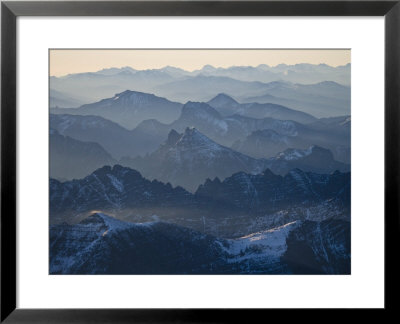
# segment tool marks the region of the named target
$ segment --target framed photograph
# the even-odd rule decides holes
[[[1,202],[1,322],[34,322],[234,322],[239,314],[249,316],[275,309],[393,309],[394,301],[389,296],[398,282],[392,262],[398,242],[399,87],[400,5],[397,1],[258,1],[254,2],[226,1],[30,2],[2,1]]]

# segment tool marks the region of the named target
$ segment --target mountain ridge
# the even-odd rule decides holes
[[[220,274],[239,273],[246,274],[269,273],[313,273],[317,274],[350,273],[350,244],[349,237],[350,227],[348,222],[340,221],[308,222],[294,222],[278,228],[257,233],[233,240],[220,239],[183,227],[167,223],[157,222],[142,224],[124,223],[101,213],[96,213],[75,225],[58,225],[50,227],[50,274],[57,274],[208,274]],[[316,240],[321,233],[333,239]],[[300,246],[303,258],[298,257]],[[335,262],[327,262],[327,256]]]

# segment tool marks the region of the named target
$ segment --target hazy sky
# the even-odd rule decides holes
[[[283,63],[287,64],[308,63],[317,64],[324,63],[333,66],[344,65],[350,62],[350,50],[50,50],[50,75],[55,76],[60,76],[72,73],[89,72],[94,72],[104,68],[129,66],[135,69],[148,69],[161,68],[168,65],[181,68],[190,71],[202,68],[204,65],[209,64],[216,67],[243,66],[256,66],[260,64],[265,64],[273,66]]]

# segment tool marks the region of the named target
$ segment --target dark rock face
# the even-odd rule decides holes
[[[350,259],[351,252],[350,231],[350,223],[331,219],[323,222],[312,222],[308,221],[304,222],[302,226],[295,229],[290,233],[286,241],[288,247],[281,260],[286,263],[293,272],[299,274],[351,274]]]
[[[62,183],[54,179],[50,179],[50,210],[51,218],[55,222],[62,220],[63,215],[83,213],[93,210],[119,210],[137,207],[162,206],[166,207],[173,206],[184,206],[188,204],[192,204],[193,196],[185,190],[179,187],[174,188],[169,184],[165,184],[155,180],[151,181],[143,178],[140,173],[134,170],[116,165],[112,167],[106,166],[97,170],[90,175],[80,180],[75,180]]]
[[[50,228],[50,273],[93,274],[169,274],[202,273],[209,272],[210,264],[217,263],[221,249],[215,238],[167,223],[137,224],[124,223],[106,216],[95,214],[79,224],[70,226],[58,225]],[[70,265],[64,263],[68,258]]]
[[[351,192],[345,188],[350,188],[350,173],[344,173],[336,172],[330,175],[317,174],[304,172],[298,169],[294,169],[284,176],[275,175],[268,168],[263,174],[251,175],[241,172],[235,174],[221,182],[217,179],[213,181],[208,181],[197,189],[196,195],[208,201],[208,204],[217,203],[224,203],[256,214],[272,212],[276,210],[284,209],[297,204],[301,204],[305,205],[323,201],[329,199],[339,199],[338,203],[345,205],[349,200],[343,193],[346,189],[348,196]]]
[[[94,214],[76,225],[58,225],[50,227],[50,274],[221,274],[302,273],[308,270],[312,273],[341,274],[350,273],[350,242],[347,236],[349,229],[349,223],[344,221],[326,222],[300,222],[287,225],[283,227],[253,235],[255,241],[245,237],[234,240],[224,240],[179,226],[160,222],[140,224],[122,222],[103,214]],[[321,233],[325,239],[317,241]],[[299,256],[304,254],[305,258],[300,260]],[[336,262],[332,266],[329,262]]]

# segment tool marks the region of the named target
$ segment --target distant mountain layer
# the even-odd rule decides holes
[[[216,68],[210,65],[206,65],[201,69],[193,72],[193,74],[197,74],[217,76],[223,76],[245,81],[258,81],[262,82],[283,81],[288,81],[298,83],[311,84],[321,82],[327,80],[333,81],[350,86],[350,75],[351,65],[349,64],[342,66],[334,67],[323,64],[316,65],[312,64],[298,64],[292,65],[280,64],[274,67],[262,64],[256,67],[248,66],[234,66],[227,68]]]
[[[113,122],[97,116],[61,115],[50,114],[50,126],[61,134],[66,135],[78,140],[97,142],[107,150],[114,158],[118,159],[124,156],[133,157],[155,151],[166,139],[172,129],[182,133],[187,127],[194,127],[214,141],[225,146],[229,146],[233,144],[232,148],[255,158],[269,158],[288,148],[305,149],[312,145],[316,145],[330,149],[333,153],[335,158],[347,164],[350,160],[350,116],[345,116],[318,120],[306,125],[292,121],[279,120],[272,118],[257,119],[238,115],[222,117],[220,113],[206,103],[187,102],[183,107],[178,119],[170,124],[164,124],[154,119],[144,120],[134,130],[130,131]]]
[[[236,114],[259,119],[270,117],[271,118],[283,120],[290,120],[302,123],[309,123],[317,121],[315,117],[309,114],[296,110],[291,109],[278,104],[266,103],[262,104],[256,103],[248,103],[240,104],[232,98],[224,94],[219,94],[207,103],[217,110],[221,115],[226,116],[234,115]]]
[[[64,114],[100,116],[117,123],[126,128],[132,129],[144,120],[154,118],[164,123],[170,123],[177,119],[181,111],[182,104],[176,102],[172,102],[164,98],[158,97],[152,94],[145,93],[128,90],[117,94],[114,97],[100,100],[99,102],[83,105],[78,108],[66,109],[57,108],[51,109],[51,114]]]
[[[200,75],[195,77],[187,77],[168,83],[157,86],[153,91],[157,94],[175,101],[184,102],[189,100],[196,101],[207,101],[222,93],[233,96],[242,103],[257,103],[261,104],[268,103],[292,108],[317,117],[327,117],[348,114],[350,113],[350,97],[351,91],[350,87],[341,85],[331,81],[324,81],[319,83],[307,85],[278,81],[268,83],[264,83],[256,81],[252,82],[242,81],[227,77],[209,76]],[[257,106],[255,105],[253,110],[257,113]]]
[[[251,132],[235,141],[231,146],[233,149],[245,154],[257,158],[266,158],[273,157],[277,154],[288,149],[306,149],[314,145],[326,148],[330,150],[336,160],[349,164],[351,159],[350,153],[351,125],[351,121],[349,116],[338,117],[319,120],[306,125],[288,121],[277,121],[273,123],[266,123],[266,119],[264,123],[257,122],[257,126],[249,128]],[[235,119],[240,122],[249,123],[249,119],[239,116],[234,116],[227,119]],[[256,126],[256,123],[251,124]]]
[[[326,117],[350,114],[351,98],[351,88],[331,81],[324,81],[316,84],[295,84],[280,82],[273,82],[268,85],[262,94],[255,95],[245,95],[235,96],[242,102],[250,102],[279,104],[311,114],[317,117]]]
[[[96,142],[99,144],[117,160],[124,156],[137,156],[155,150],[166,137],[163,127],[160,132],[157,129],[159,122],[148,120],[142,123],[132,131],[127,130],[118,124],[98,116],[61,115],[50,114],[50,127],[62,135],[67,136],[80,141],[89,142]]]
[[[255,233],[249,236],[232,240],[220,239],[183,227],[161,222],[138,224],[122,222],[101,213],[96,213],[75,225],[58,225],[50,227],[50,274],[263,274],[350,274],[350,223],[345,221],[331,220],[320,222],[296,222],[274,229]]]
[[[245,116],[237,114],[225,117],[222,116],[216,109],[205,103],[189,102],[183,106],[180,117],[174,122],[166,127],[165,125],[157,124],[157,129],[162,129],[166,132],[171,129],[182,131],[187,127],[194,127],[213,140],[225,146],[231,146],[236,140],[242,140],[253,132],[261,130],[271,130],[282,136],[286,136],[289,143],[293,143],[292,148],[305,148],[315,144],[324,147],[330,148],[334,146],[350,146],[350,117],[346,116],[313,121],[307,124],[300,123],[292,120],[285,120],[268,117],[260,119]]]
[[[117,162],[98,143],[90,142],[84,142],[76,140],[67,136],[60,135],[57,131],[51,129],[49,139],[50,147],[49,151],[50,157],[50,177],[57,179],[67,180],[83,178],[97,169],[106,165],[113,165]]]
[[[298,216],[303,212],[307,215],[311,215],[331,217],[343,214],[341,218],[348,219],[350,212],[350,174],[337,172],[330,175],[323,175],[294,170],[283,177],[274,174],[269,171],[256,175],[251,175],[243,172],[237,173],[223,181],[218,179],[208,180],[193,194],[179,187],[173,188],[169,183],[165,184],[156,180],[151,181],[144,178],[135,170],[116,165],[112,167],[102,167],[84,179],[62,182],[50,178],[50,220],[52,224],[66,222],[75,223],[83,219],[94,210],[100,210],[111,213],[122,219],[139,221],[152,219],[168,221],[211,233],[221,230],[218,235],[229,237],[254,229],[254,220],[266,217],[271,214],[295,207],[299,208],[296,212],[292,211],[283,218],[277,215],[273,218],[289,221],[293,217],[297,219],[310,219],[305,216]],[[271,224],[271,219],[263,219],[261,224]]]
[[[75,97],[74,95],[67,93],[66,93],[52,89],[50,89],[50,96],[49,101],[50,107],[55,108],[53,107],[58,107],[62,108],[67,107],[73,108],[71,107],[78,107],[84,104],[85,104],[85,99]]]
[[[50,88],[51,96],[56,98],[55,91],[71,98],[78,98],[86,103],[97,101],[128,89],[143,92],[155,93],[156,95],[166,97],[174,101],[185,102],[189,100],[206,101],[220,93],[234,95],[243,102],[268,102],[299,109],[312,113],[313,109],[318,117],[350,113],[348,95],[333,98],[338,94],[336,87],[317,86],[322,82],[329,81],[346,86],[349,90],[351,68],[350,64],[338,67],[331,67],[323,64],[317,65],[306,64],[286,65],[282,64],[275,67],[270,67],[264,64],[256,67],[247,66],[224,68],[216,68],[208,65],[199,70],[191,72],[173,67],[149,70],[136,70],[128,67],[105,69],[97,72],[73,74],[61,77],[50,77]],[[277,90],[267,84],[277,82],[296,87],[302,85],[312,85],[308,88],[292,92],[287,95],[282,96],[282,91],[286,91],[286,85]],[[75,107],[62,105],[69,103],[58,101],[57,106],[66,108]],[[243,100],[250,97],[259,97],[261,101],[255,100],[247,101]],[[51,108],[57,103],[52,102]],[[317,106],[323,104],[318,110]],[[269,95],[269,101],[265,101]]]
[[[157,137],[159,145],[165,141],[169,132],[173,129],[181,133],[188,127],[194,127],[212,140],[224,146],[231,146],[236,150],[256,158],[262,157],[269,158],[288,148],[305,149],[312,145],[316,145],[330,149],[336,158],[340,157],[340,161],[348,163],[351,157],[345,154],[345,149],[350,147],[350,116],[331,119],[317,120],[307,124],[303,124],[289,120],[281,120],[269,117],[260,119],[237,115],[224,117],[215,109],[206,103],[188,102],[183,106],[181,114],[177,120],[170,124],[163,124],[155,120],[145,121],[138,126],[142,131],[153,134],[150,148],[156,149]],[[252,132],[262,131],[255,138],[251,138]],[[342,124],[342,118],[348,121]]]
[[[105,99],[95,103],[83,105],[78,108],[55,108],[51,109],[51,114],[63,114],[100,116],[115,122],[128,129],[132,129],[144,120],[151,119],[156,119],[162,123],[171,123],[177,119],[181,113],[182,104],[171,102],[163,98],[149,94],[132,91],[126,91],[111,98]],[[220,94],[216,97],[207,103],[214,108],[223,116],[227,116],[237,114],[254,118],[271,118],[283,120],[291,120],[302,123],[310,123],[318,120],[312,115],[275,104],[260,104],[256,103],[240,104],[230,97],[224,94]],[[195,102],[189,102],[186,107],[192,106]]]

